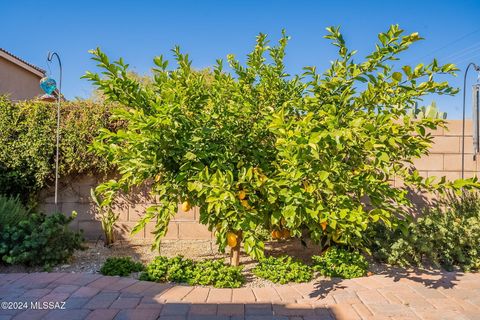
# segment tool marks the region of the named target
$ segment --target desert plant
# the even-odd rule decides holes
[[[144,270],[144,265],[140,262],[132,261],[131,257],[109,257],[101,267],[100,271],[103,275],[114,276],[127,276],[134,272],[139,272]]]
[[[312,256],[313,264],[313,269],[323,275],[333,277],[338,277],[347,279],[365,276],[367,273],[368,263],[363,255],[358,252],[352,251],[337,247],[329,247],[321,256]]]
[[[271,281],[275,283],[285,284],[291,282],[307,282],[311,280],[313,276],[313,271],[309,266],[299,261],[294,260],[292,257],[287,256],[275,257],[271,256],[260,260],[257,266],[253,269],[253,273],[257,276]]]
[[[426,106],[418,107],[418,103],[415,103],[414,107],[412,108],[408,114],[413,118],[417,119],[428,118],[446,119],[447,118],[447,114],[448,113],[439,111],[437,107],[435,102],[432,102],[430,105]]]

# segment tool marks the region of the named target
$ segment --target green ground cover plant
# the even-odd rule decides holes
[[[238,267],[227,265],[222,260],[207,260],[196,263],[192,279],[188,282],[193,285],[211,285],[217,288],[238,288],[246,281],[242,273],[242,267]]]
[[[192,278],[193,274],[194,265],[193,260],[185,258],[181,256],[177,256],[172,258],[162,256],[158,256],[151,262],[146,266],[144,274],[142,272],[140,279],[143,280],[159,282],[172,282],[187,283]]]
[[[191,285],[212,285],[221,288],[233,288],[240,287],[245,281],[244,277],[241,272],[242,268],[225,265],[222,261],[208,261],[194,262],[193,260],[178,256],[171,258],[159,256],[146,266],[145,271],[141,274],[140,279],[142,280],[160,282],[169,282],[187,283]]]
[[[412,120],[411,111],[428,94],[452,95],[458,92],[442,79],[454,75],[457,68],[451,64],[440,65],[436,59],[429,64],[403,65],[397,61],[399,55],[422,38],[416,33],[406,34],[396,24],[380,34],[372,52],[363,59],[356,57],[356,51],[349,49],[338,27],[328,27],[326,36],[339,51],[326,72],[318,72],[315,67],[305,66],[303,74],[287,74],[284,63],[285,49],[289,38],[284,32],[277,44],[270,45],[266,35],[260,34],[244,65],[232,55],[227,56],[228,71],[219,59],[211,71],[200,72],[192,68],[192,60],[177,47],[173,51],[176,66],[169,68],[169,62],[162,56],[154,57],[153,80],[145,83],[130,75],[127,64],[121,59],[112,62],[99,48],[90,52],[101,70],[101,74],[89,72],[85,75],[97,88],[106,101],[115,103],[111,119],[126,124],[121,130],[102,130],[93,143],[94,150],[117,168],[120,177],[104,184],[102,188],[112,193],[129,190],[140,185],[149,184],[159,203],[150,207],[133,231],[137,232],[156,217],[156,246],[167,231],[169,220],[176,214],[179,198],[185,207],[200,206],[200,222],[214,230],[221,252],[230,246],[233,265],[237,265],[241,244],[247,253],[258,259],[264,256],[264,241],[255,231],[259,226],[271,231],[281,230],[290,237],[300,237],[305,233],[322,247],[340,245],[363,248],[367,227],[380,221],[389,228],[396,221],[394,217],[405,215],[413,206],[404,189],[395,188],[389,181],[393,177],[401,178],[407,187],[417,190],[432,190],[459,189],[478,186],[476,178],[449,182],[444,179],[424,178],[411,165],[413,160],[427,154],[432,142],[432,135],[428,131],[446,125],[443,119],[427,117]]]
[[[253,269],[253,273],[257,276],[271,281],[275,283],[285,284],[291,282],[297,282],[297,283],[310,281],[313,277],[313,271],[309,266],[288,256],[275,257],[271,256],[267,258],[260,259],[258,265]]]
[[[367,273],[368,267],[368,263],[364,256],[358,252],[348,250],[334,246],[329,248],[320,256],[312,256],[313,264],[313,269],[323,275],[331,277],[337,277],[347,279],[355,278],[365,276]]]
[[[134,261],[129,257],[109,257],[101,267],[100,271],[103,275],[114,276],[127,276],[134,272],[139,272],[144,270],[144,265],[140,262]]]

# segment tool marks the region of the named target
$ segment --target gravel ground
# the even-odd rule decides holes
[[[193,240],[163,240],[159,250],[151,251],[151,243],[137,240],[133,240],[126,242],[117,242],[111,247],[105,247],[102,241],[94,242],[88,242],[84,245],[88,248],[82,251],[76,251],[69,262],[55,267],[50,271],[55,272],[76,272],[99,273],[100,268],[108,257],[123,256],[129,256],[133,259],[144,263],[148,263],[159,255],[171,257],[179,255],[196,260],[213,259],[224,259],[228,262],[228,254],[219,253],[217,245],[213,241]],[[275,241],[267,243],[265,247],[267,255],[276,255],[289,254],[308,263],[310,255],[320,254],[318,247],[313,245],[306,247],[302,246],[299,240],[293,239],[283,241]],[[242,252],[240,263],[243,267],[244,273],[247,281],[245,287],[260,287],[273,285],[270,281],[259,278],[253,275],[251,270],[255,267],[256,262],[246,254]],[[43,271],[41,267],[5,266],[0,264],[0,273],[29,272],[38,272]],[[377,265],[372,265],[372,270],[378,271],[381,266]],[[138,274],[131,274],[132,277],[138,278]]]

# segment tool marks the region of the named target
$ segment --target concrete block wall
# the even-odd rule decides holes
[[[77,216],[70,226],[73,230],[83,230],[86,240],[96,240],[104,238],[98,211],[90,196],[90,190],[98,185],[99,181],[95,176],[88,176],[72,177],[61,181],[59,191],[59,200],[58,210],[68,215],[73,211],[77,211]],[[113,208],[119,217],[115,231],[116,239],[125,240],[133,239],[154,240],[152,232],[155,228],[155,221],[149,222],[144,229],[132,236],[130,232],[144,214],[147,207],[157,202],[151,197],[146,190],[135,190],[132,196],[120,196]],[[208,231],[207,227],[199,223],[199,208],[193,208],[187,212],[183,212],[180,205],[174,218],[170,221],[165,239],[172,240],[180,239],[185,240],[212,240],[212,232]],[[46,212],[55,212],[53,188],[41,192],[40,199],[40,209]]]
[[[462,120],[450,120],[447,124],[447,129],[438,129],[432,132],[434,138],[434,142],[430,150],[430,155],[414,161],[414,165],[425,177],[434,176],[440,177],[443,176],[450,180],[461,178],[462,156]],[[465,163],[464,177],[469,178],[477,174],[480,169],[479,161],[473,161],[473,154],[472,121],[468,120],[465,125]]]
[[[413,161],[415,167],[423,177],[430,177],[434,176],[439,178],[445,176],[447,180],[453,180],[461,178],[462,160],[462,120],[450,120],[446,123],[447,127],[429,131],[433,137],[433,142],[428,155]],[[477,175],[480,170],[479,160],[473,161],[473,154],[472,121],[467,120],[465,124],[465,157],[464,178],[469,178]],[[416,193],[410,189],[409,196],[416,205],[416,212],[411,212],[415,214],[421,212],[421,209],[429,205],[435,204],[437,198],[434,194],[424,193]],[[395,187],[403,187],[403,182],[397,177],[392,182]]]
[[[449,120],[447,129],[440,129],[432,131],[434,142],[429,155],[415,161],[414,164],[424,177],[435,176],[439,177],[445,176],[449,179],[457,179],[461,177],[461,161],[462,121],[456,120]],[[92,176],[83,176],[76,178],[71,178],[63,182],[59,194],[59,210],[68,215],[74,210],[79,214],[71,226],[74,230],[82,229],[87,239],[92,240],[103,238],[103,234],[98,213],[90,197],[90,189],[95,187],[98,183],[97,178]],[[113,210],[120,215],[117,225],[116,234],[118,239],[129,239],[133,238],[149,240],[153,239],[152,231],[156,228],[154,220],[147,224],[146,228],[134,236],[130,236],[130,230],[134,227],[149,205],[154,204],[155,200],[149,196],[147,190],[138,190],[129,197],[124,196],[119,199]],[[188,212],[183,212],[179,206],[178,212],[169,224],[167,235],[164,239],[173,240],[177,239],[202,240],[212,240],[212,232],[208,231],[207,227],[199,223],[199,213],[198,208],[193,208]],[[472,122],[467,120],[466,127],[465,150],[465,178],[472,177],[480,171],[480,164],[473,160]],[[41,208],[46,212],[53,212],[55,208],[52,188],[41,193]],[[425,199],[432,199],[432,195],[417,195],[416,201],[420,206]],[[397,179],[393,182],[396,187],[402,187],[402,182]]]

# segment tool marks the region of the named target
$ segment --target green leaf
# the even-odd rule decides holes
[[[328,172],[324,171],[320,171],[318,172],[318,176],[320,180],[320,181],[324,181],[328,178],[329,174]]]
[[[392,74],[392,78],[396,81],[398,82],[402,81],[402,74],[399,72],[395,72]]]

